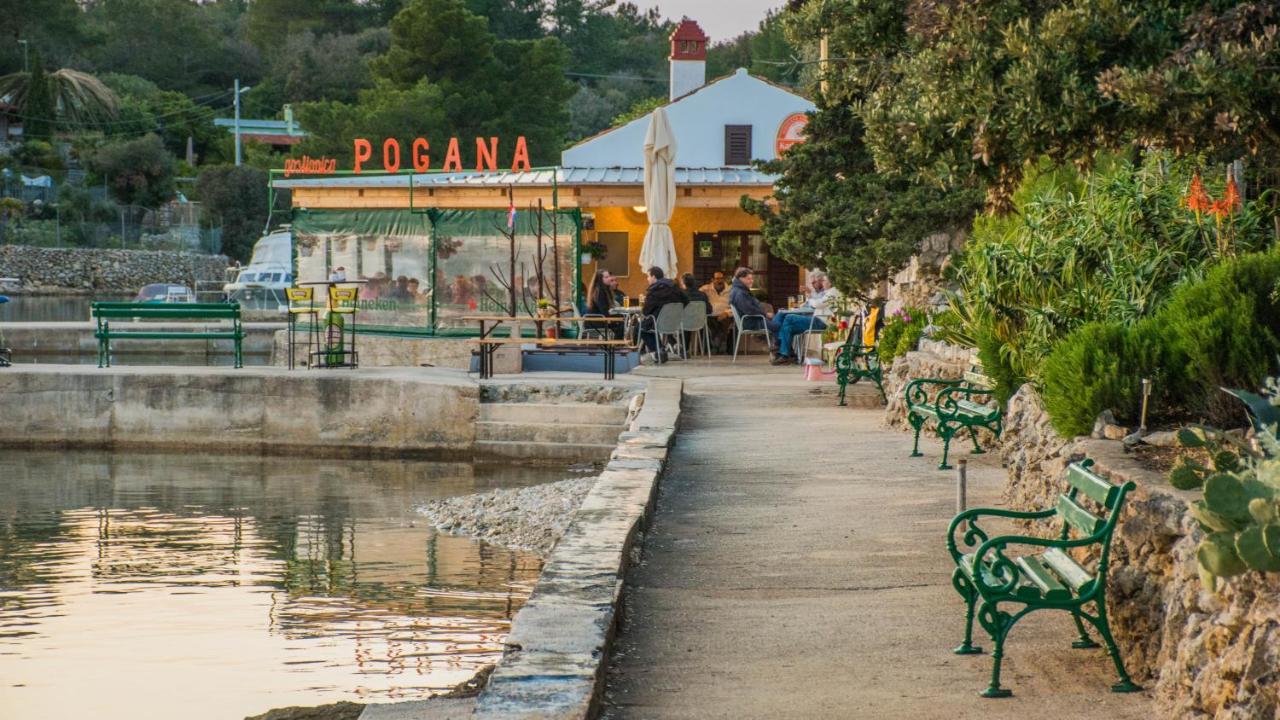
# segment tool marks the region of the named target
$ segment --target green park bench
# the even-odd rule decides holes
[[[92,306],[92,315],[96,323],[95,335],[98,352],[98,367],[111,367],[111,341],[123,339],[182,340],[231,340],[234,344],[234,367],[242,368],[242,343],[244,336],[239,303],[165,303],[143,302],[94,302]],[[230,325],[223,328],[186,330],[148,330],[144,324],[126,323],[112,324],[112,320],[168,320],[176,321],[199,320],[231,320]]]
[[[975,428],[986,428],[999,437],[1002,431],[1003,410],[992,393],[994,385],[982,372],[980,363],[975,358],[971,369],[959,380],[928,378],[914,379],[906,385],[904,392],[907,409],[907,420],[914,430],[913,458],[920,456],[919,439],[922,428],[931,420],[935,423],[937,435],[944,441],[944,450],[939,469],[951,469],[947,463],[951,439],[963,429],[967,429],[974,445],[973,454],[983,454]]]
[[[873,382],[879,391],[884,404],[888,404],[882,382],[882,368],[876,348],[861,343],[860,332],[850,331],[848,339],[837,349],[835,357],[835,367],[840,388],[838,405],[842,406],[846,405],[846,389],[848,385],[855,384],[862,379],[867,379]]]
[[[1032,512],[979,508],[963,511],[951,521],[946,544],[956,566],[951,581],[967,605],[964,641],[953,652],[964,655],[981,653],[981,649],[972,644],[972,627],[975,616],[994,642],[991,683],[981,696],[992,698],[1010,696],[1012,691],[999,685],[1004,643],[1014,624],[1032,611],[1046,609],[1070,612],[1079,635],[1072,648],[1099,648],[1086,631],[1082,620],[1087,620],[1103,638],[1120,680],[1110,688],[1115,692],[1134,692],[1141,689],[1129,677],[1109,627],[1106,606],[1106,579],[1111,540],[1127,494],[1136,487],[1131,481],[1117,487],[1090,470],[1093,461],[1087,459],[1068,465],[1068,492],[1060,495],[1055,508]],[[1056,539],[1013,535],[990,537],[977,523],[983,516],[1022,519],[1055,519],[1061,530]],[[1091,573],[1068,553],[1073,548],[1087,548],[1095,566]],[[1043,548],[1042,552],[1010,557],[1009,546]],[[1096,504],[1100,514],[1095,514],[1080,503],[1081,494]],[[1084,608],[1092,603],[1095,609],[1092,615]]]

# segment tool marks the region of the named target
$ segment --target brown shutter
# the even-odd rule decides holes
[[[725,125],[725,166],[742,165],[749,165],[751,161],[752,133],[752,125]]]

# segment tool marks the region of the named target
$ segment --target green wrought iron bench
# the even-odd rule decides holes
[[[998,438],[1002,433],[1003,410],[993,394],[994,383],[982,373],[981,365],[975,357],[970,370],[965,373],[963,379],[953,380],[930,378],[921,378],[910,381],[903,390],[907,407],[907,420],[914,430],[913,457],[920,457],[919,438],[924,426],[931,421],[935,424],[937,434],[945,445],[939,469],[948,469],[949,446],[952,438],[962,430],[967,430],[973,443],[973,454],[983,454],[975,428],[984,428],[991,431]]]
[[[97,341],[98,367],[111,367],[111,341],[123,339],[182,340],[228,340],[234,342],[234,367],[243,367],[242,344],[244,336],[239,303],[166,303],[144,302],[94,302],[92,306],[92,315],[96,323],[95,334]],[[112,325],[112,320],[229,320],[231,324],[214,329],[202,328],[192,330],[148,329],[146,325],[130,323]]]
[[[946,545],[956,566],[951,583],[967,604],[964,640],[953,652],[961,655],[978,654],[982,650],[971,642],[974,616],[993,641],[993,667],[990,685],[980,695],[991,698],[1008,697],[1012,691],[1001,686],[1000,675],[1006,638],[1019,619],[1036,610],[1060,610],[1071,614],[1080,638],[1071,647],[1081,649],[1100,647],[1086,632],[1083,620],[1093,626],[1104,642],[1120,679],[1111,689],[1115,692],[1134,692],[1140,690],[1127,673],[1109,627],[1105,602],[1109,553],[1112,537],[1128,493],[1136,486],[1130,482],[1117,486],[1091,471],[1092,460],[1086,459],[1067,466],[1068,489],[1051,509],[1031,512],[978,508],[963,511],[951,521]],[[983,517],[1030,519],[1054,519],[1060,527],[1057,539],[1012,535],[990,537],[977,523]],[[1068,551],[1087,547],[1095,568],[1091,571],[1076,561]],[[1009,553],[1011,546],[1024,546],[1042,551],[1015,556]],[[1082,494],[1098,507],[1097,515],[1080,503]]]
[[[862,379],[868,379],[874,383],[882,398],[882,403],[887,404],[887,400],[882,383],[882,368],[876,348],[861,343],[860,334],[855,329],[850,331],[848,340],[837,349],[834,360],[839,386],[839,406],[846,406],[846,390],[848,385],[855,384]]]

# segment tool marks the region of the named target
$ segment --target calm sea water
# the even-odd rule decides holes
[[[0,451],[0,718],[184,718],[189,720],[240,718],[276,707],[340,701],[376,702],[425,696],[463,681],[484,665],[497,661],[512,616],[527,596],[541,568],[537,556],[437,534],[421,525],[413,507],[426,499],[560,479],[562,470],[472,467],[468,464],[88,452]]]
[[[98,301],[113,301],[132,300],[134,295],[106,295],[98,297],[86,296],[36,296],[12,295],[9,302],[0,304],[0,322],[87,322],[91,320],[91,303]]]

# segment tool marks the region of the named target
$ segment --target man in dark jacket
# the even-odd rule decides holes
[[[643,318],[641,328],[641,335],[646,348],[650,352],[656,352],[656,340],[653,324],[663,306],[674,303],[683,305],[688,301],[685,293],[669,279],[664,278],[664,271],[660,268],[655,266],[648,270],[647,275],[650,284],[646,289],[642,312]],[[648,320],[651,316],[654,320]]]
[[[771,335],[771,351],[773,339],[777,337],[779,326],[773,312],[767,310],[751,292],[751,288],[754,281],[754,271],[749,268],[743,267],[736,270],[730,291],[729,300],[730,304],[743,319],[743,326],[744,330],[757,330],[762,328],[760,317],[747,318],[748,315],[763,316],[767,327]]]

